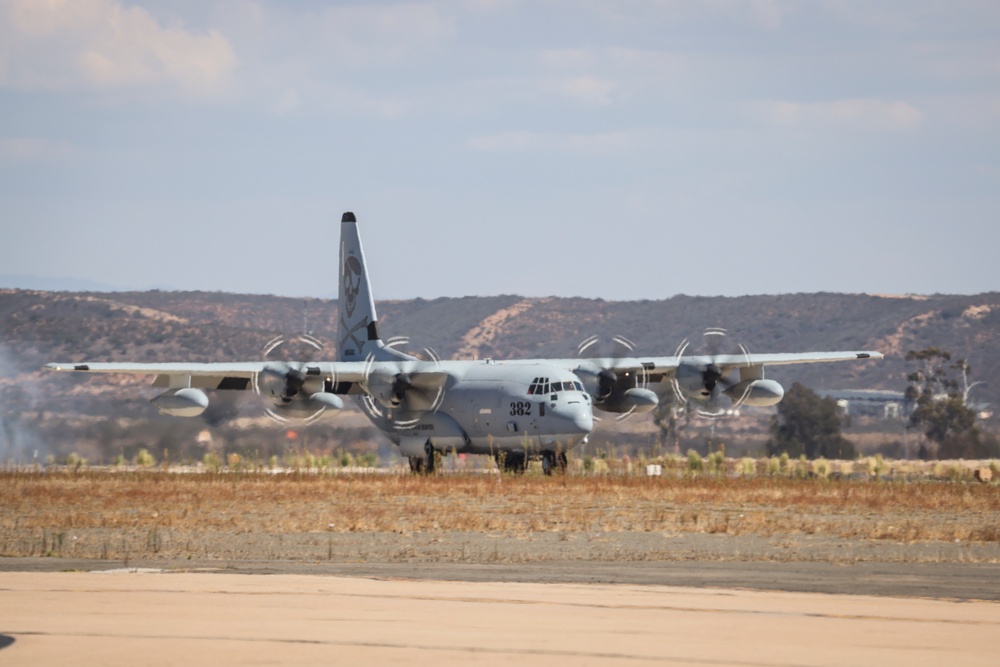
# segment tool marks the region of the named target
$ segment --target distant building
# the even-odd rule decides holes
[[[885,419],[907,419],[912,409],[912,405],[906,400],[903,392],[859,389],[848,390],[821,390],[817,392],[820,396],[834,398],[846,415],[867,416]],[[969,402],[968,407],[974,410],[980,419],[987,419],[993,415],[989,404]],[[942,394],[934,397],[940,399],[946,396]]]
[[[821,396],[833,398],[843,410],[845,414],[857,416],[869,416],[886,419],[900,419],[908,415],[908,407],[904,392],[858,389],[848,390],[822,390],[818,392]]]

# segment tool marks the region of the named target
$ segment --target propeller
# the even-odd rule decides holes
[[[320,367],[311,362],[324,348],[323,342],[308,334],[302,333],[291,336],[279,335],[267,342],[263,349],[264,359],[275,359],[267,363],[263,370],[254,377],[252,387],[257,395],[271,399],[277,405],[264,408],[264,414],[281,424],[294,419],[303,419],[307,422],[315,421],[328,409],[338,409],[344,405],[339,397],[324,390],[326,383],[334,384],[333,378],[323,378]],[[303,361],[291,361],[288,357],[307,360]]]
[[[730,338],[726,329],[713,327],[705,330],[701,335],[704,352],[700,354],[691,354],[691,340],[686,338],[680,344],[675,353],[676,358],[686,358],[678,366],[671,383],[676,397],[680,403],[686,403],[693,397],[704,405],[695,411],[696,415],[709,419],[717,419],[730,413],[741,405],[746,400],[747,390],[741,396],[732,399],[732,405],[727,408],[722,401],[723,394],[731,397],[730,390],[740,382],[735,370],[725,371],[718,363],[723,356],[744,356],[749,362],[749,350],[744,344],[735,342]],[[726,347],[734,348],[734,352],[723,352]]]
[[[652,410],[657,404],[658,398],[652,390],[648,389],[649,379],[647,371],[641,364],[635,364],[637,371],[620,373],[614,370],[626,366],[620,361],[632,357],[636,345],[624,336],[616,335],[605,341],[594,334],[578,344],[578,356],[588,360],[577,368],[576,372],[593,398],[594,404],[600,410],[618,413],[615,421],[624,421],[635,413]],[[601,421],[596,414],[593,419]]]
[[[440,358],[432,348],[424,347],[417,357],[401,351],[410,341],[405,337],[395,337],[386,341],[384,348],[394,353],[391,360],[377,361],[372,354],[367,358],[362,385],[366,389],[361,406],[369,415],[386,419],[400,429],[413,428],[420,420],[423,412],[435,412],[444,401],[446,390],[445,383],[431,376],[440,363]],[[419,365],[420,374],[413,373]]]

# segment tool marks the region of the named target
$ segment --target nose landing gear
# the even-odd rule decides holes
[[[566,471],[568,464],[568,459],[565,452],[555,452],[550,450],[542,451],[542,468],[545,475],[552,475],[554,470],[558,469],[562,474]]]

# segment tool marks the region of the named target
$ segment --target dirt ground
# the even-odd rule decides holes
[[[667,584],[655,573],[686,563],[770,563],[779,574],[791,565],[822,564],[833,570],[865,564],[899,565],[901,572],[916,565],[1000,567],[1000,487],[969,484],[899,484],[774,480],[694,480],[495,478],[473,475],[448,477],[287,475],[57,474],[0,475],[0,571],[16,562],[99,561],[124,567],[141,563],[148,567],[231,569],[259,568],[289,573],[309,564],[325,566],[324,572],[348,572],[347,568],[381,568],[395,577],[422,571],[550,572],[551,581],[578,581],[589,572],[602,572],[601,580]],[[982,593],[941,596],[993,599],[1000,586],[982,586]],[[613,573],[628,570],[623,580]]]

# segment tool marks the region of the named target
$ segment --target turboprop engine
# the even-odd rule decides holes
[[[315,392],[307,396],[303,395],[289,400],[280,399],[275,405],[279,413],[288,417],[300,419],[308,419],[314,416],[319,412],[325,410],[339,410],[344,406],[341,398],[335,394],[324,392]]]
[[[578,347],[578,353],[583,359],[574,372],[592,397],[594,409],[626,415],[653,411],[659,403],[658,394],[647,387],[649,381],[644,364],[631,370],[625,370],[631,363],[622,363],[624,357],[630,357],[635,348],[635,343],[617,334],[608,341],[594,335],[582,341]]]
[[[287,418],[308,419],[316,417],[326,410],[340,410],[343,406],[343,400],[333,392],[332,379],[323,376],[318,366],[278,361],[268,364],[255,380],[255,391],[261,395],[272,398],[275,402],[275,410],[265,412],[279,421]]]
[[[783,387],[775,380],[758,379],[739,382],[725,390],[724,393],[735,402],[744,405],[756,407],[767,407],[777,404],[782,400],[784,393]]]
[[[622,413],[642,413],[654,410],[658,404],[659,398],[655,392],[642,386],[634,386],[640,383],[635,376],[625,372],[621,377],[609,368],[591,367],[582,364],[575,372],[592,398],[596,408],[605,412]]]
[[[407,391],[413,388],[413,381],[411,375],[405,372],[395,373],[370,373],[366,379],[365,386],[370,395],[385,408],[394,408],[399,406],[406,397]]]
[[[777,381],[763,379],[763,367],[748,367],[739,370],[739,380],[732,377],[737,371],[731,370],[728,374],[713,362],[702,365],[681,364],[675,374],[676,387],[685,397],[701,401],[715,401],[722,393],[737,404],[758,407],[773,406],[782,400],[784,393],[782,386]]]
[[[173,416],[190,417],[197,416],[203,413],[208,406],[209,400],[207,396],[201,389],[186,387],[171,389],[153,398],[151,402],[156,406],[161,413]]]

